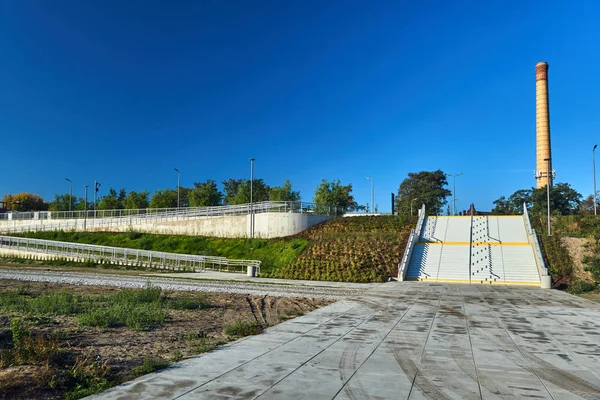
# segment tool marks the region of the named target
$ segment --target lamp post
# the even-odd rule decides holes
[[[65,178],[66,181],[70,182],[70,189],[69,206],[69,215],[72,216],[71,213],[72,209],[72,182],[69,178]]]
[[[371,213],[375,212],[374,211],[374,182],[373,178],[369,177],[366,178],[366,179],[371,181]]]
[[[87,208],[88,190],[88,185],[84,186],[85,190],[85,195],[84,200],[85,198],[84,209],[84,231],[86,231],[87,217]]]
[[[547,190],[547,208],[548,230],[548,236],[551,236],[551,230],[550,209],[550,184],[551,180],[550,176],[551,176],[550,166],[551,158],[545,158],[544,161],[547,161],[547,186],[546,184]]]
[[[94,201],[93,205],[94,209],[94,218],[96,218],[96,213],[97,195],[98,190],[99,192],[99,188],[101,185],[99,182],[95,181],[94,189],[95,187],[94,194]]]
[[[456,215],[456,208],[455,183],[455,178],[463,174],[464,173],[460,173],[456,174],[446,174],[446,176],[452,176],[453,178],[453,214]]]
[[[597,208],[596,189],[596,178],[595,159],[595,149],[596,149],[598,145],[596,143],[593,148],[592,154],[593,168],[593,173],[594,185],[593,183],[594,191],[594,215],[597,215]]]
[[[250,158],[251,166],[251,170],[250,191],[250,226],[251,224],[250,231],[250,237],[253,238],[254,232],[254,223],[253,202],[253,182],[254,164],[255,158]]]
[[[419,199],[420,198],[415,198],[411,200],[411,217],[413,214],[413,203],[414,201]]]
[[[176,168],[174,166],[174,171],[178,172],[177,173],[178,178],[177,183],[177,208],[181,207],[180,206],[180,171]]]

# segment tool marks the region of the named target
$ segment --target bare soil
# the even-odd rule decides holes
[[[573,273],[575,279],[583,279],[589,282],[593,282],[591,273],[584,270],[585,266],[582,261],[585,255],[592,255],[592,254],[588,247],[589,243],[589,239],[585,238],[565,237],[564,236],[563,241],[573,261],[574,269]]]
[[[99,365],[109,368],[108,378],[113,382],[119,383],[133,378],[131,370],[142,364],[144,359],[160,359],[173,362],[209,350],[212,346],[233,340],[224,333],[224,328],[238,321],[256,322],[264,327],[273,325],[331,303],[321,299],[277,298],[269,296],[252,296],[235,294],[166,292],[172,296],[206,296],[210,307],[198,310],[169,310],[170,319],[161,326],[148,331],[135,331],[125,327],[102,329],[90,327],[82,327],[77,324],[75,317],[65,316],[28,320],[34,331],[47,333],[59,338],[59,349],[73,362],[79,357],[85,357]],[[53,365],[23,365],[0,368],[0,399],[49,399],[62,398],[70,388],[66,387],[52,388]],[[23,290],[32,295],[64,291],[74,294],[106,294],[118,292],[121,288],[107,287],[74,286],[46,283],[0,280],[0,292]],[[26,316],[0,311],[0,349],[9,345],[11,335],[9,327],[11,318]],[[67,370],[73,366],[66,365]]]

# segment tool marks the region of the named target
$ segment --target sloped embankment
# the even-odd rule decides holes
[[[397,276],[398,266],[404,251],[411,228],[416,224],[416,219],[393,216],[372,216],[370,217],[351,217],[335,219],[316,226],[295,237],[308,239],[308,246],[294,260],[278,270],[272,270],[270,276],[283,278],[359,282],[384,282],[391,276]]]
[[[233,259],[256,259],[262,261],[261,272],[262,277],[353,282],[383,282],[391,276],[397,276],[397,268],[403,254],[411,228],[416,224],[416,217],[410,218],[394,216],[373,216],[339,218],[325,222],[295,236],[278,239],[234,239],[172,235],[148,234],[132,231],[124,233],[94,232],[89,233],[56,231],[29,232],[18,235],[33,238],[179,253],[221,256]]]

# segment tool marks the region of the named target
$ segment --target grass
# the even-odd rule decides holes
[[[233,338],[239,338],[252,335],[256,335],[261,334],[264,328],[257,322],[238,321],[233,324],[225,327],[224,332],[228,337]]]
[[[158,358],[145,358],[140,366],[134,368],[131,372],[133,378],[137,377],[160,370],[167,368],[171,364],[166,360]]]
[[[197,255],[219,256],[234,259],[252,259],[262,261],[261,272],[265,277],[272,270],[277,270],[294,260],[298,254],[304,250],[308,244],[308,240],[304,238],[268,239],[234,239],[192,236],[148,234],[136,232],[119,233],[97,232],[48,231],[22,233],[16,236],[70,242],[158,251]],[[70,265],[68,261],[63,265]]]
[[[169,317],[168,310],[189,310],[205,308],[209,306],[206,296],[198,295],[189,298],[164,295],[160,287],[149,285],[142,289],[127,289],[115,294],[103,295],[76,296],[66,292],[47,294],[34,297],[15,291],[0,294],[0,309],[8,312],[21,313],[32,317],[66,315],[75,316],[80,325],[98,327],[104,329],[112,327],[126,326],[131,329],[141,331],[150,329],[165,322]]]

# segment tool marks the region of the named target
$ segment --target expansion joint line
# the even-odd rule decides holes
[[[429,328],[428,334],[422,349],[421,355],[419,359],[419,365],[421,362],[426,348],[433,329],[434,324],[441,302],[445,288],[446,287],[442,286],[440,292],[437,306],[435,312],[434,317]],[[415,375],[412,380],[411,387],[407,399],[410,399],[416,380],[416,378],[419,372],[419,366],[416,367]]]
[[[333,397],[334,398],[345,388],[352,378],[373,354],[403,319],[412,307],[420,298],[424,294],[422,294],[414,300],[398,320],[387,333],[368,356],[365,359],[356,369],[350,376],[343,385]],[[391,302],[390,304],[395,302]]]
[[[530,362],[525,356],[521,348],[516,343],[507,328],[504,324],[492,309],[486,297],[482,293],[482,296],[488,307],[492,312],[499,324],[505,332],[508,337],[513,344],[516,348],[523,359],[524,360],[546,390],[551,398],[557,400],[552,394],[544,382]]]
[[[318,327],[344,315],[348,314],[352,311],[359,307],[359,304],[343,313],[329,319],[320,324],[306,332],[287,341],[277,346],[272,349],[253,358],[213,378],[191,389],[186,392],[181,394],[176,397],[172,398],[172,400],[179,399],[187,395],[197,389],[233,371],[238,368],[247,364],[283,346],[299,337],[303,336],[312,331]],[[246,340],[251,337],[247,337],[242,340]]]
[[[465,320],[465,324],[469,341],[469,345],[470,347],[473,360],[473,364],[475,368],[476,375],[480,398],[483,399],[478,369],[475,359],[472,341],[469,327],[469,323],[467,317],[465,306],[464,296],[463,295],[462,290],[459,285],[459,290],[461,295],[461,299],[463,310],[463,315]]]

